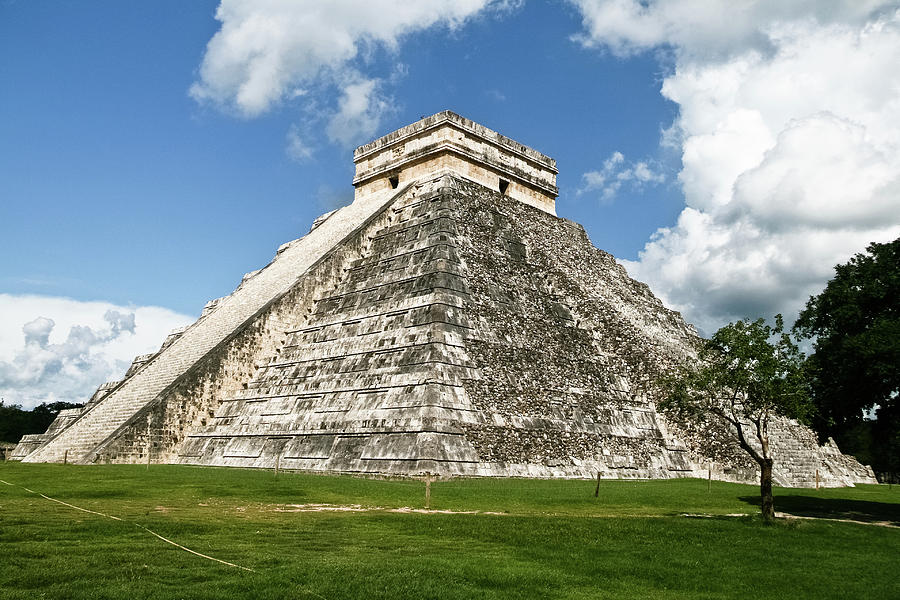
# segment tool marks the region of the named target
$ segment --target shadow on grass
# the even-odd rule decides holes
[[[858,500],[826,498],[811,496],[775,496],[775,507],[776,511],[789,513],[797,516],[836,519],[846,519],[864,522],[887,522],[896,526],[900,526],[900,504]],[[741,496],[740,500],[757,507],[761,504],[760,496]]]

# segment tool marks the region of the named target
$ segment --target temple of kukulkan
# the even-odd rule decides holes
[[[282,245],[268,266],[246,275],[231,295],[209,302],[196,323],[170,334],[157,353],[137,357],[122,380],[103,384],[82,409],[63,411],[45,434],[23,437],[14,456],[27,462],[109,463],[173,463],[396,475],[646,478],[697,476],[740,481],[756,480],[755,468],[726,433],[714,427],[685,432],[666,422],[652,401],[655,380],[676,364],[696,357],[697,333],[606,253],[594,247],[581,225],[556,216],[556,163],[545,155],[449,111],[427,117],[355,150],[354,203],[316,219],[308,235]],[[787,486],[831,485],[875,482],[871,471],[830,444],[819,447],[812,431],[792,421],[779,421],[773,434],[776,483]]]

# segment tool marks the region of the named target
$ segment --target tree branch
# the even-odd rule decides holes
[[[760,466],[764,465],[764,458],[757,453],[747,441],[744,435],[742,426],[740,423],[736,424],[739,443],[742,449],[744,449]]]
[[[710,408],[710,412],[718,416],[728,423],[736,426],[739,425],[739,421],[736,420],[726,414],[725,411],[718,407]]]

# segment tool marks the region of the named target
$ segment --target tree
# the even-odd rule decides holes
[[[740,320],[723,327],[701,345],[698,366],[688,366],[661,381],[664,395],[659,407],[677,422],[701,422],[711,417],[721,420],[734,435],[739,445],[759,466],[762,515],[767,521],[774,519],[774,501],[772,491],[773,459],[769,442],[768,428],[772,419],[781,416],[804,420],[808,417],[811,406],[803,371],[803,356],[784,329],[781,315],[776,315],[774,327],[768,326],[762,318],[752,322]]]
[[[813,425],[822,437],[833,436],[852,453],[861,450],[852,448],[854,431],[876,408],[877,422],[872,425],[872,457],[876,470],[898,470],[897,440],[900,435],[900,320],[900,238],[889,243],[868,245],[865,253],[856,254],[848,263],[835,266],[835,276],[818,296],[810,297],[794,326],[795,333],[814,340],[813,352],[808,361],[810,384],[817,412]]]
[[[24,434],[44,433],[61,410],[72,408],[79,408],[84,405],[64,402],[43,403],[30,411],[23,410],[20,405],[7,405],[0,399],[0,441],[17,443]]]

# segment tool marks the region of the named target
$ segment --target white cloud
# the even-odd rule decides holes
[[[292,125],[289,130],[286,136],[286,152],[290,158],[297,162],[304,162],[310,159],[313,154],[313,148],[305,142],[301,134],[300,128],[296,125]]]
[[[674,226],[657,231],[635,262],[625,261],[630,271],[707,332],[734,318],[768,316],[778,311],[792,319],[810,294],[817,293],[832,275],[833,266],[865,248],[870,241],[887,241],[900,235],[900,55],[900,12],[897,1],[826,2],[819,0],[734,2],[689,0],[638,2],[627,0],[575,1],[584,16],[585,31],[578,39],[588,46],[604,47],[620,55],[666,46],[674,67],[663,83],[661,93],[679,106],[679,115],[661,142],[680,145],[683,165],[679,178],[687,205]]]
[[[330,119],[326,130],[330,139],[345,146],[351,146],[361,139],[369,139],[375,133],[383,115],[390,111],[391,102],[379,92],[379,81],[371,79],[361,79],[345,85],[339,103],[338,111]]]
[[[380,48],[395,52],[404,36],[436,26],[455,29],[488,7],[497,12],[510,9],[511,3],[493,0],[368,0],[364,2],[353,0],[222,0],[215,15],[222,26],[208,44],[199,72],[199,78],[189,89],[194,99],[234,111],[246,117],[256,117],[290,99],[310,94],[310,86],[338,87],[341,107],[334,111],[328,126],[329,137],[347,145],[363,140],[375,130],[389,100],[379,89],[380,80],[360,74],[360,64],[369,61],[373,50]],[[404,71],[405,66],[397,66],[389,79]]]
[[[615,151],[605,160],[601,169],[585,172],[582,177],[584,183],[576,194],[581,195],[591,192],[598,192],[601,203],[610,204],[624,184],[634,189],[641,189],[648,184],[658,184],[665,181],[665,176],[645,161],[628,162],[621,152]]]
[[[885,0],[740,0],[570,0],[581,12],[585,31],[573,37],[586,46],[607,48],[617,55],[623,56],[667,45],[686,58],[715,57],[742,52],[749,48],[766,51],[773,48],[766,29],[770,24],[812,21],[821,25],[840,24],[863,25],[872,15],[895,6],[895,2]]]
[[[159,307],[123,307],[104,302],[84,302],[60,297],[0,294],[0,378],[0,395],[7,404],[20,404],[26,408],[53,401],[85,402],[100,383],[121,378],[134,356],[156,351],[170,330],[191,323],[194,318]]]

